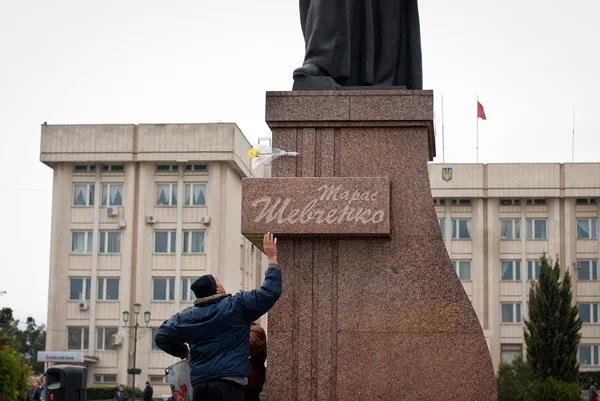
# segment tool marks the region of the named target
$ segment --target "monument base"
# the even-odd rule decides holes
[[[268,400],[273,401],[295,400],[306,401],[428,400],[437,399],[464,401],[496,400],[496,387],[491,359],[479,320],[452,266],[442,238],[430,190],[427,162],[436,154],[433,127],[433,91],[366,91],[267,92],[266,119],[273,132],[273,146],[300,153],[300,157],[276,159],[272,166],[273,181],[285,177],[363,177],[356,182],[367,182],[376,177],[389,177],[389,237],[371,237],[368,230],[363,238],[349,237],[347,230],[328,238],[313,237],[298,220],[284,228],[289,235],[296,225],[300,238],[283,238],[278,242],[279,260],[283,275],[283,294],[269,314]],[[248,234],[255,232],[255,219],[243,212],[242,231]],[[276,235],[278,219],[272,221]],[[475,278],[484,273],[474,271]]]
[[[332,77],[326,76],[296,76],[294,78],[293,91],[331,90],[355,91],[358,90],[406,90],[406,86],[343,86],[338,84]]]

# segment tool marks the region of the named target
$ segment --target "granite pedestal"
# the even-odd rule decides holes
[[[271,180],[245,180],[243,190],[242,232],[260,247],[260,234],[270,230],[278,235],[279,258],[284,280],[283,295],[269,314],[267,395],[270,401],[397,400],[437,400],[476,401],[497,399],[492,363],[480,323],[448,257],[431,196],[427,162],[433,158],[435,150],[433,127],[433,93],[429,91],[298,91],[267,93],[266,119],[273,133],[273,146],[300,153],[299,157],[283,157],[273,161]]]

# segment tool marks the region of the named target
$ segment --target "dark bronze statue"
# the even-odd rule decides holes
[[[294,90],[313,89],[343,89],[348,86],[359,87],[405,87],[409,89],[422,89],[422,64],[419,17],[417,0],[300,0],[300,10],[301,24],[305,41],[305,57],[303,66],[294,71]]]

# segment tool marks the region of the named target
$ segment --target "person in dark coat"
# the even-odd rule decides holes
[[[294,71],[294,77],[330,76],[341,86],[404,86],[410,90],[422,90],[422,61],[418,0],[299,0],[301,25],[305,43],[305,56],[303,66]]]
[[[592,384],[589,389],[589,401],[597,401],[599,400],[598,396],[598,392],[597,385],[598,387],[597,381],[594,380]]]
[[[114,398],[114,401],[126,401],[129,399],[129,395],[124,388],[125,387],[121,384],[119,387],[119,389],[116,394]]]
[[[267,355],[266,331],[257,323],[253,323],[250,328],[250,375],[248,379],[248,383],[244,388],[245,401],[260,401],[260,394],[264,386],[266,375],[265,363]]]
[[[47,396],[47,379],[45,373],[42,377],[42,381],[41,385],[36,388],[36,390],[39,395],[39,397],[40,401],[48,401]]]
[[[250,371],[249,359],[250,355],[250,325],[272,307],[281,295],[282,276],[277,261],[276,239],[268,232],[263,238],[264,251],[268,259],[269,265],[261,288],[250,291],[240,292],[233,296],[226,293],[220,281],[212,275],[204,275],[194,282],[191,287],[197,298],[192,306],[176,314],[159,327],[155,336],[155,343],[157,347],[174,356],[184,359],[190,356],[190,378],[193,389],[194,401],[208,400],[213,401],[244,401],[243,386],[247,384]]]
[[[146,401],[151,401],[152,399],[153,393],[153,389],[148,381],[146,381],[145,386],[143,393],[143,400]]]
[[[31,381],[31,386],[29,386],[26,390],[26,392],[25,401],[39,401],[40,399],[40,391],[38,391],[39,386],[40,384],[39,379],[35,378],[34,377]]]

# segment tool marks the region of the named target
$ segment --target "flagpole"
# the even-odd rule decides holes
[[[572,161],[574,164],[574,159],[575,141],[575,106],[573,106],[573,116],[572,135]]]
[[[478,94],[477,97],[477,115],[476,119],[477,123],[476,138],[476,163],[478,163],[478,134],[479,116],[479,107]]]
[[[445,163],[445,148],[444,129],[444,111],[443,94],[441,97],[442,119],[442,137],[443,155],[443,163]]]

